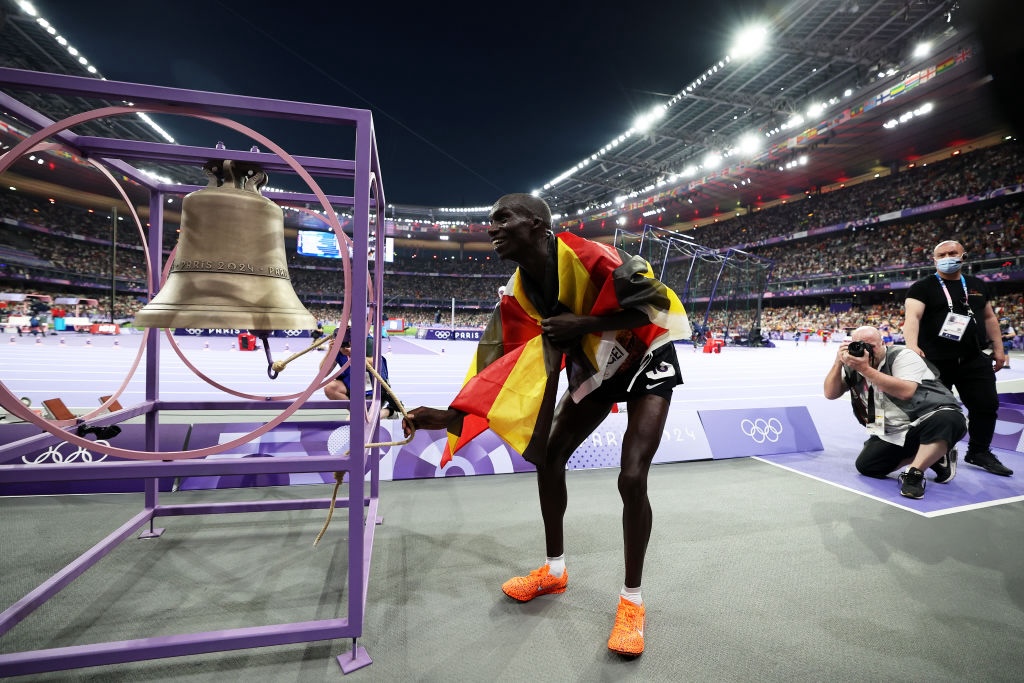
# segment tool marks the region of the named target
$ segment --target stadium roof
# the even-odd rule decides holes
[[[913,158],[1001,131],[1002,126],[988,102],[990,85],[974,33],[954,2],[943,0],[791,0],[758,31],[748,32],[738,47],[689,78],[650,116],[536,190],[568,222],[611,218],[629,225],[647,222],[685,227],[688,223],[893,167]],[[97,69],[82,58],[54,48],[54,37],[43,24],[0,3],[0,66],[99,77]],[[55,119],[106,104],[98,100],[18,92],[13,94],[35,110]],[[92,135],[166,141],[158,130],[140,118],[120,117],[87,124]],[[479,222],[487,211],[399,205],[388,210],[391,215],[433,222],[456,221]],[[183,179],[181,167],[163,168],[153,164],[146,168],[193,184],[205,184],[199,173]],[[478,234],[455,237],[459,240],[487,238]],[[44,172],[19,164],[18,172]],[[758,35],[765,41],[751,52]],[[96,178],[98,193],[106,181]]]
[[[606,215],[620,210],[693,199],[699,215],[745,207],[872,172],[1000,129],[987,98],[987,79],[974,34],[953,3],[934,0],[792,0],[763,29],[764,45],[747,56],[724,55],[690,80],[653,115],[646,131],[637,125],[536,192],[568,217]],[[753,40],[750,34],[737,48],[747,48]],[[882,127],[894,118],[898,125]]]
[[[1007,128],[992,106],[991,86],[975,30],[956,2],[941,0],[791,0],[761,30],[749,26],[743,42],[682,84],[679,91],[631,128],[534,191],[558,211],[563,225],[612,218],[629,227],[651,222],[680,228],[715,215],[725,215],[825,186],[888,171],[944,149],[952,153],[969,141],[1006,134]],[[480,220],[487,211],[397,205],[394,214],[431,221]],[[455,239],[486,239],[480,234]],[[750,51],[759,36],[764,43]]]
[[[96,78],[102,78],[97,68],[72,49],[55,49],[55,32],[46,22],[23,11],[11,11],[0,3],[0,66],[19,69]],[[139,117],[111,117],[83,124],[75,129],[82,134],[103,137],[117,136],[121,139],[161,142],[174,141],[150,120]],[[18,90],[8,93],[29,107],[53,120],[57,120],[102,106],[124,105],[99,98],[92,99]],[[162,175],[172,174],[187,183],[206,184],[205,178],[200,170],[184,171],[188,175],[184,179],[182,169],[154,163],[138,165],[138,167]],[[99,179],[100,186],[110,191],[104,180]],[[8,120],[17,120],[8,114]]]

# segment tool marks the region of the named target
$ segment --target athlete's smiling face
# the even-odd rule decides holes
[[[543,227],[539,218],[531,215],[524,208],[508,202],[502,199],[494,204],[490,213],[490,225],[488,232],[495,252],[501,259],[514,261],[520,263],[523,255],[532,247],[534,239],[534,231]]]

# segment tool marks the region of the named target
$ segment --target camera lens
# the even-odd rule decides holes
[[[867,349],[867,344],[862,341],[852,341],[847,348],[847,352],[852,356],[859,357],[864,356]]]

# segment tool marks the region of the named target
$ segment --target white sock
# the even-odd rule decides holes
[[[619,594],[623,597],[637,605],[642,605],[643,603],[641,595],[641,589],[639,586],[634,588],[628,588],[624,584]]]
[[[566,567],[564,554],[557,557],[548,557],[546,563],[549,567],[549,574],[556,577],[560,577],[564,574]]]

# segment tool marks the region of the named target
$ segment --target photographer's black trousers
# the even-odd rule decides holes
[[[928,444],[943,440],[950,448],[962,438],[967,430],[965,417],[959,410],[943,409],[935,412],[907,431],[903,447],[890,443],[872,435],[864,444],[863,448],[856,461],[856,469],[863,475],[876,478],[883,478],[913,460],[921,444]]]

